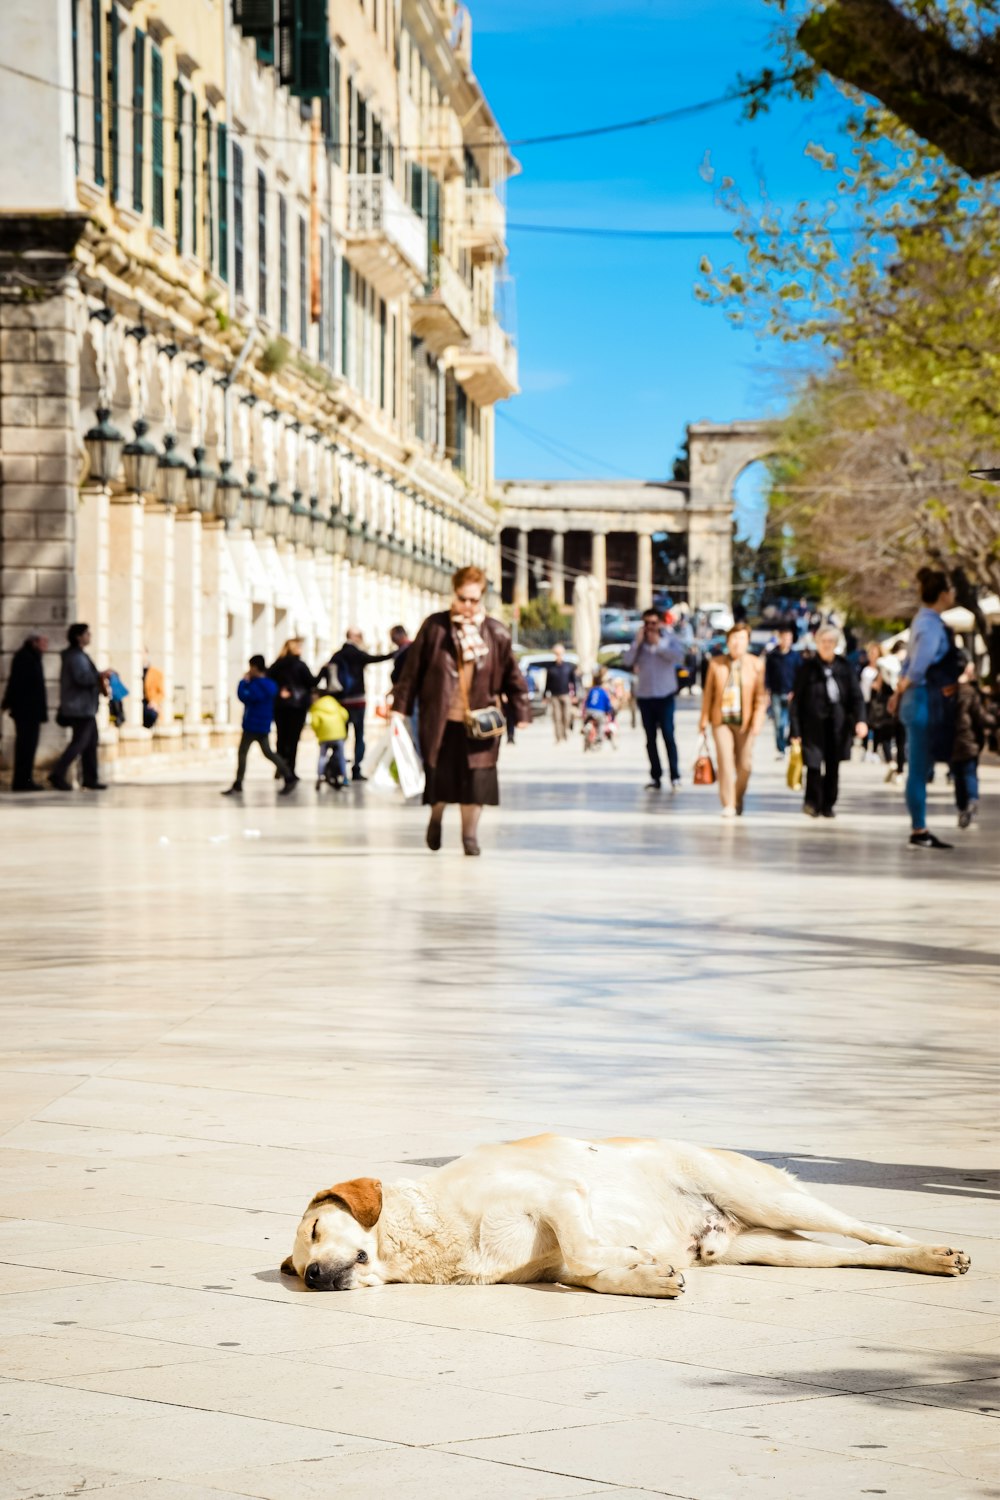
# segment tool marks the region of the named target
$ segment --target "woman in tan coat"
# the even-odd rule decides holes
[[[767,703],[762,660],[749,653],[750,634],[746,624],[735,623],[727,633],[727,653],[709,661],[702,699],[700,729],[704,733],[711,724],[715,741],[718,764],[718,783],[723,819],[743,815],[745,795],[751,772],[753,743],[763,724]]]
[[[447,804],[460,804],[463,846],[466,855],[480,855],[477,833],[482,807],[499,803],[497,772],[500,738],[472,739],[466,729],[466,711],[496,706],[504,698],[516,723],[529,724],[531,716],[527,686],[514,658],[510,633],[500,622],[486,615],[482,603],[487,580],[481,569],[466,566],[453,575],[454,596],[449,610],[429,615],[407,653],[405,667],[393,694],[393,712],[408,717],[418,708],[419,739],[426,775],[424,802],[432,808],[425,841],[432,850],[440,850],[443,813]]]

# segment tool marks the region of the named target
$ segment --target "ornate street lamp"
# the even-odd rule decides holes
[[[361,559],[363,565],[370,570],[374,569],[377,555],[378,543],[376,535],[369,530],[367,523],[362,523],[363,541]]]
[[[327,517],[322,513],[318,496],[313,495],[310,500],[310,544],[315,552],[324,548],[327,525]]]
[[[214,513],[227,524],[239,520],[242,503],[242,487],[238,478],[230,472],[232,464],[231,459],[225,458],[220,461],[220,474],[217,482],[214,500]]]
[[[126,486],[136,497],[153,492],[156,484],[159,453],[152,441],[145,436],[149,424],[141,418],[134,423],[134,438],[123,447],[123,460]]]
[[[291,522],[291,507],[288,501],[279,494],[279,483],[275,480],[270,483],[266,525],[267,532],[277,541],[288,538]]]
[[[164,436],[164,450],[158,460],[156,480],[156,490],[158,497],[164,504],[174,507],[184,504],[188,471],[186,461],[176,450],[177,438],[172,433]]]
[[[245,488],[242,493],[243,524],[252,532],[259,535],[264,532],[268,517],[269,503],[268,494],[257,482],[257,472],[252,466],[247,472]]]
[[[362,527],[352,518],[347,518],[347,525],[346,556],[351,565],[357,565],[361,562],[364,540]]]
[[[84,435],[84,443],[88,454],[90,478],[98,484],[108,484],[114,482],[118,475],[126,439],[110,422],[110,408],[102,406],[96,410],[97,423]]]
[[[296,489],[293,493],[291,520],[290,538],[295,545],[306,547],[310,545],[312,528],[311,512],[302,502],[302,493]]]
[[[218,483],[218,474],[204,462],[206,451],[204,447],[198,446],[193,449],[194,464],[187,470],[188,497],[191,508],[205,516],[212,515],[216,487]]]
[[[375,570],[380,574],[387,574],[390,570],[392,556],[391,541],[377,533],[376,542]]]
[[[325,543],[328,552],[338,559],[342,559],[345,555],[348,536],[346,520],[339,510],[332,509],[327,524]]]

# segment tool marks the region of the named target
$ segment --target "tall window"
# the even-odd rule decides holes
[[[378,308],[379,369],[378,384],[378,400],[380,408],[385,409],[387,404],[386,398],[387,390],[386,378],[387,374],[387,311],[385,302],[379,298]]]
[[[137,28],[133,40],[132,115],[132,207],[137,212],[142,212],[144,199],[144,108],[145,86],[145,34]]]
[[[319,270],[320,312],[318,322],[318,357],[321,364],[327,363],[328,359],[327,336],[327,328],[324,305],[324,293],[326,254],[326,243],[325,236],[321,236],[319,247]]]
[[[298,222],[298,278],[299,300],[299,345],[304,350],[308,350],[309,334],[308,301],[308,241],[307,222],[304,216],[300,216]]]
[[[174,115],[175,187],[174,193],[175,209],[174,225],[176,246],[179,253],[183,253],[184,243],[184,131],[185,93],[181,81],[177,78],[174,85]]]
[[[190,214],[190,254],[195,257],[198,252],[199,234],[198,234],[199,220],[198,135],[197,102],[194,91],[187,93],[189,112],[189,156],[191,209]]]
[[[219,231],[218,236],[218,268],[221,279],[227,283],[229,278],[229,231],[228,214],[229,210],[228,189],[228,131],[225,123],[219,123],[217,131],[218,210]]]
[[[263,317],[267,317],[267,186],[266,175],[263,169],[258,169],[257,174],[258,288],[258,312]]]
[[[216,252],[214,195],[215,173],[213,168],[214,124],[210,111],[205,109],[203,116],[205,146],[203,160],[203,233],[205,249],[205,259],[210,269],[214,269]]]
[[[103,30],[101,0],[91,0],[92,93],[93,115],[93,181],[102,187],[105,181],[104,166],[104,111],[103,107],[104,85],[104,74],[102,50],[103,44]]]
[[[118,202],[120,195],[120,140],[119,117],[119,40],[121,28],[115,5],[113,3],[107,16],[108,60],[109,129],[108,138],[110,165],[110,188],[112,200]]]
[[[80,137],[79,98],[80,90],[78,49],[79,45],[79,0],[72,0],[71,16],[72,44],[73,128],[74,162],[75,174],[80,175]]]
[[[278,195],[279,246],[279,331],[283,334],[287,334],[289,313],[288,298],[288,253],[287,204],[284,195]]]
[[[232,146],[234,245],[234,290],[237,297],[244,297],[244,204],[243,149],[234,142]]]
[[[163,229],[165,224],[164,110],[163,89],[163,63],[161,50],[155,44],[151,49],[151,75],[152,153],[152,217],[154,226]]]

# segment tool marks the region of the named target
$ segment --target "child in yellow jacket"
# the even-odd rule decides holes
[[[330,692],[322,692],[316,697],[309,711],[309,720],[320,746],[316,787],[319,788],[324,777],[337,791],[341,788],[347,776],[345,749],[345,743],[349,719],[347,709]]]

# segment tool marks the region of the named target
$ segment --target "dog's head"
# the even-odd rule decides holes
[[[298,1227],[292,1253],[282,1264],[281,1271],[288,1275],[299,1275],[310,1290],[348,1290],[384,1284],[386,1279],[378,1258],[376,1226],[382,1210],[382,1188],[379,1180],[360,1178],[338,1184],[317,1193],[309,1204]]]

